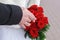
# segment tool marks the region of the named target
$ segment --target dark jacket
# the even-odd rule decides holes
[[[8,25],[17,24],[21,21],[22,15],[22,11],[20,7],[15,5],[4,4],[0,3],[0,25]]]

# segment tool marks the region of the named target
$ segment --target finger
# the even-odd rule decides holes
[[[31,24],[27,22],[26,21],[24,25],[26,26],[30,26]]]
[[[30,18],[26,18],[26,22],[31,22],[31,19]]]
[[[24,28],[25,29],[26,28],[25,25],[21,25],[23,29]]]
[[[31,12],[29,15],[29,17],[33,22],[35,22],[36,18]]]

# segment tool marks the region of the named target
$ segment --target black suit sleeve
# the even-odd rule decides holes
[[[20,7],[15,5],[4,4],[0,3],[0,25],[8,25],[17,24],[21,21],[22,15],[22,11]]]

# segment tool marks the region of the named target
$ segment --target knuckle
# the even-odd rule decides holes
[[[25,24],[26,26],[30,26],[30,23],[26,22]]]
[[[31,22],[30,18],[29,20],[28,18],[28,22]]]

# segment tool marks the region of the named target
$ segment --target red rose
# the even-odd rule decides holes
[[[38,25],[37,23],[39,30],[40,28],[40,30],[44,28],[45,26],[43,21],[38,21]]]
[[[38,12],[32,9],[29,9],[29,11],[33,13],[35,16],[37,13]]]
[[[29,27],[26,26],[26,29],[24,30],[29,31]]]
[[[37,28],[37,26],[35,22],[31,22],[31,25],[30,26],[26,26],[26,29],[25,30],[29,31],[30,29],[34,29],[38,31]]]
[[[43,8],[41,7],[37,7],[37,11],[41,13],[43,13]]]
[[[32,9],[36,10],[37,9],[37,5],[33,5],[29,8],[27,9]]]
[[[32,9],[27,9],[34,14],[36,17],[36,14],[38,14],[36,10]]]
[[[29,9],[30,12],[34,13],[34,10],[33,9]]]
[[[38,33],[34,28],[30,30],[29,33],[33,38],[34,38],[38,37]]]
[[[39,19],[40,19],[45,16],[42,14],[36,14],[36,18]]]
[[[36,23],[35,22],[31,22],[30,28],[31,27],[36,27]]]
[[[48,19],[49,18],[45,17],[44,16],[43,21],[45,25],[48,24]]]

